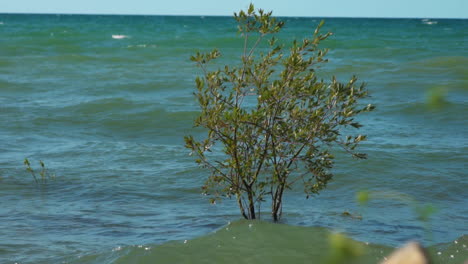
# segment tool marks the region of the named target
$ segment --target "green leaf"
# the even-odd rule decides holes
[[[353,126],[355,128],[359,128],[363,126],[359,123],[355,122],[354,122],[349,125]]]
[[[248,9],[248,14],[252,14],[254,10],[254,6],[251,2]]]
[[[361,191],[357,193],[356,198],[359,203],[359,204],[363,205],[367,204],[370,199],[370,193],[367,191]]]
[[[437,212],[437,208],[430,204],[426,204],[426,205],[419,207],[416,208],[416,211],[418,215],[418,218],[422,221],[428,221],[431,216]]]

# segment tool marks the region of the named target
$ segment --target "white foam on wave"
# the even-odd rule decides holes
[[[0,25],[3,25],[5,23],[1,21],[0,20]]]
[[[436,21],[432,21],[428,19],[423,19],[421,20],[423,24],[429,25],[433,25],[439,23]]]
[[[129,38],[129,36],[125,35],[112,35],[112,38],[115,39],[122,39]]]
[[[157,48],[157,45],[151,44],[139,44],[137,45],[129,45],[126,47],[131,48]]]

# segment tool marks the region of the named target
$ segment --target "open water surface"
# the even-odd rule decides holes
[[[325,228],[345,232],[355,240],[371,243],[373,261],[382,258],[389,249],[413,238],[431,247],[439,263],[461,263],[467,258],[468,210],[468,181],[466,171],[468,160],[468,20],[378,19],[326,19],[325,29],[335,34],[322,45],[331,49],[327,66],[319,71],[324,79],[336,74],[342,82],[354,74],[367,84],[376,111],[361,118],[369,140],[362,144],[361,150],[370,156],[366,161],[356,161],[343,155],[338,155],[334,181],[319,195],[306,200],[301,190],[294,190],[285,197],[283,225],[272,225],[266,222],[239,222],[238,210],[234,201],[227,200],[211,206],[199,190],[208,173],[197,168],[184,146],[183,135],[203,133],[192,128],[198,109],[192,94],[198,69],[188,59],[193,53],[218,48],[223,54],[222,63],[235,63],[241,52],[242,41],[236,33],[232,18],[221,17],[107,16],[53,15],[22,15],[0,14],[0,263],[185,263],[189,262],[258,263],[284,263],[282,257],[300,263],[322,256],[321,244],[326,243]],[[286,41],[311,35],[320,18],[286,18],[286,27],[280,37]],[[36,184],[23,165],[23,159],[28,157],[37,170],[41,159],[58,176],[46,184]],[[359,206],[354,199],[359,190],[369,190],[374,196],[366,206]],[[417,209],[428,204],[437,209],[427,221],[419,221]],[[363,219],[344,216],[345,211]]]

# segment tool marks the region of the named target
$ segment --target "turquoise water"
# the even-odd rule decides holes
[[[239,216],[235,201],[226,200],[211,206],[199,189],[208,173],[198,169],[183,145],[183,135],[204,133],[191,127],[198,110],[193,96],[195,75],[200,74],[189,58],[195,51],[219,48],[223,54],[222,63],[234,63],[240,52],[241,42],[231,18],[215,17],[101,16],[56,15],[0,15],[0,263],[152,263],[185,262],[177,258],[177,252],[200,257],[192,261],[208,262],[198,254],[217,252],[214,242],[232,238],[224,233],[218,238],[214,231],[223,230],[229,222],[238,223]],[[302,258],[309,257],[300,232],[321,233],[322,228],[346,232],[353,239],[384,248],[397,246],[410,239],[420,240],[457,263],[467,258],[465,243],[468,232],[468,183],[465,165],[468,161],[467,127],[468,93],[468,20],[374,19],[348,19],[328,18],[324,28],[336,34],[323,44],[330,49],[330,63],[319,72],[325,79],[336,73],[342,81],[354,74],[366,82],[377,110],[361,118],[369,138],[360,149],[369,154],[369,159],[358,162],[342,155],[338,156],[333,183],[318,196],[306,200],[301,190],[292,190],[285,198],[283,221],[285,225],[274,227],[262,222],[254,238],[230,245],[231,251],[221,251],[214,259],[232,259],[233,254],[279,238],[273,234],[288,234],[296,250],[286,250],[281,243],[267,246],[261,256],[274,254]],[[286,18],[286,28],[280,37],[287,40],[311,35],[320,18]],[[21,163],[28,157],[36,169],[40,159],[58,176],[44,185],[37,185]],[[414,205],[430,204],[438,209],[428,222],[419,222]],[[355,203],[355,194],[364,188],[377,195],[366,207]],[[186,252],[183,241],[199,241],[197,246]],[[362,216],[362,220],[343,216],[343,211]],[[237,229],[242,236],[253,236],[250,229]],[[309,241],[312,245],[322,243],[316,238]],[[256,260],[246,258],[244,264]]]

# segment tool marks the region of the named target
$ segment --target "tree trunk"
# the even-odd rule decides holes
[[[255,204],[253,197],[252,191],[249,188],[248,192],[249,208],[249,219],[256,219]]]
[[[276,201],[275,200],[274,205],[272,209],[272,217],[274,222],[278,222],[280,219],[280,213],[281,201]]]
[[[245,219],[249,219],[245,211],[242,201],[241,196],[240,194],[236,194],[237,200],[241,214]]]
[[[284,189],[284,185],[280,185],[275,193],[275,194],[272,201],[272,217],[274,221],[274,222],[278,222],[280,220],[282,212],[282,197]]]

